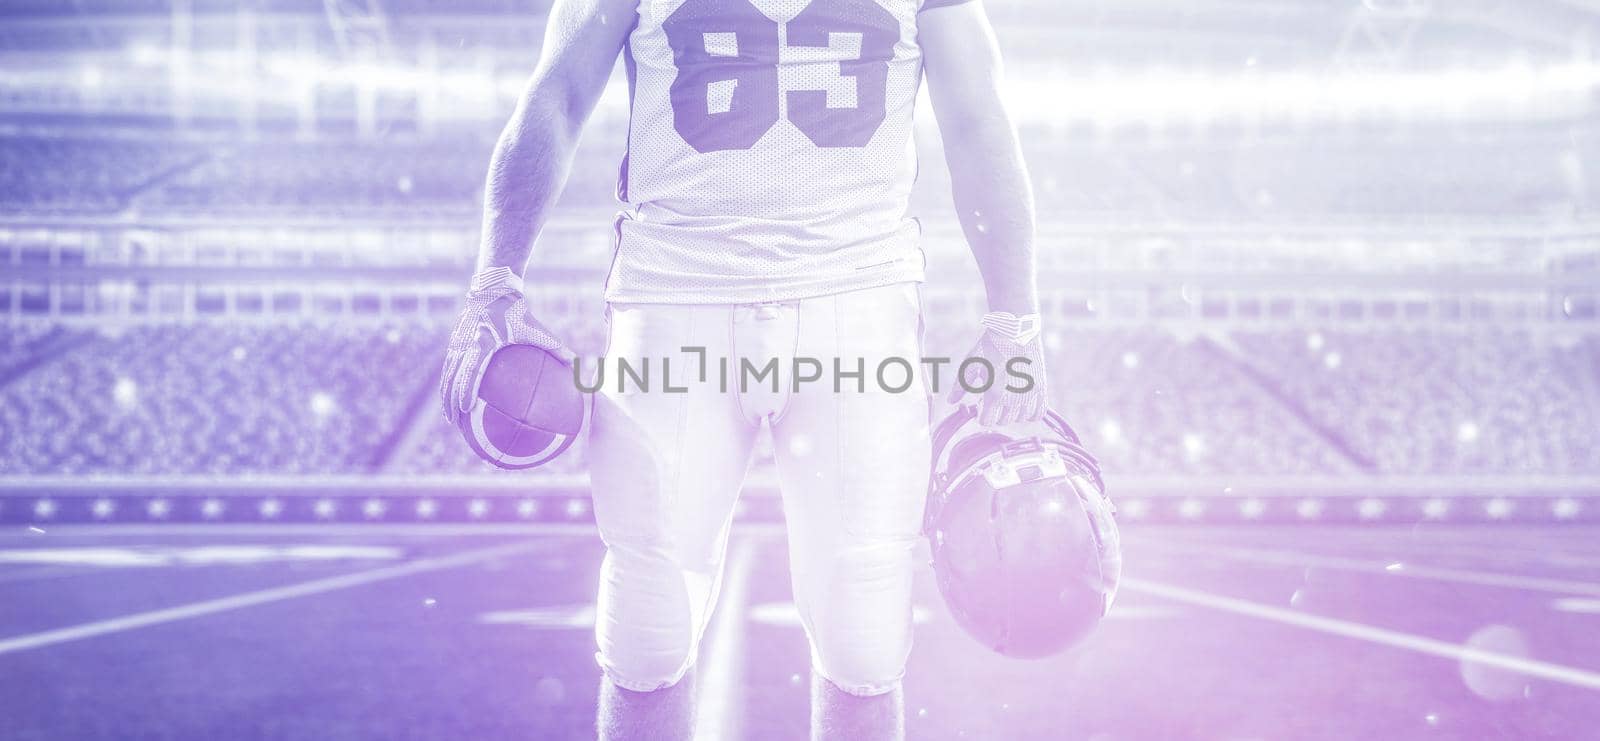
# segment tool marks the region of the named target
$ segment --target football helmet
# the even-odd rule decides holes
[[[1035,435],[1018,437],[1003,430],[978,426],[973,408],[961,407],[936,427],[933,443],[934,468],[923,528],[930,541],[937,584],[957,623],[974,638],[1004,656],[1037,659],[1063,651],[1083,639],[1109,611],[1119,583],[1122,559],[1113,505],[1105,495],[1098,463],[1058,413],[1047,411]]]

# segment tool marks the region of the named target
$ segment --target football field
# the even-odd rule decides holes
[[[595,587],[602,546],[586,524],[468,525],[212,525],[7,527],[0,539],[0,738],[562,739],[591,737],[599,674],[592,657]],[[970,641],[950,619],[926,569],[919,572],[916,643],[906,683],[907,736],[920,739],[1457,739],[1591,738],[1600,708],[1600,531],[1594,526],[1261,526],[1233,528],[1125,525],[1126,579],[1111,616],[1086,646],[1043,662],[1002,659]],[[800,739],[808,733],[807,647],[790,602],[782,531],[770,523],[740,523],[730,548],[727,583],[696,668],[700,739]]]

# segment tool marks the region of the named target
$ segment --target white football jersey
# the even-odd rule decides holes
[[[625,50],[632,102],[627,146],[618,195],[630,208],[619,217],[617,248],[606,291],[608,301],[658,303],[745,303],[797,299],[923,279],[924,265],[917,222],[908,215],[908,200],[917,171],[911,124],[922,71],[916,24],[919,10],[965,0],[638,0],[637,22]]]

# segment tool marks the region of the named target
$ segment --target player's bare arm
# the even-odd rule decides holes
[[[924,11],[919,18],[919,40],[923,47],[925,72],[952,179],[954,200],[963,229],[984,281],[990,313],[984,333],[971,355],[986,357],[1002,375],[1007,363],[1020,363],[1035,382],[1030,387],[998,380],[980,403],[982,422],[990,425],[1039,419],[1047,402],[1043,357],[1038,329],[1038,300],[1035,260],[1035,214],[1034,197],[1015,128],[1005,106],[1001,90],[1003,67],[998,42],[981,1]],[[959,384],[950,400],[957,401],[963,396]]]
[[[481,246],[477,269],[505,267],[519,275],[523,272],[536,237],[565,182],[580,133],[606,85],[632,23],[636,0],[556,0],[551,10],[538,66],[528,81],[515,110],[498,139],[486,180]]]
[[[540,59],[497,143],[487,175],[480,252],[464,309],[451,336],[439,387],[445,417],[453,423],[470,407],[482,378],[485,361],[499,348],[512,344],[530,344],[547,350],[568,361],[573,357],[552,332],[531,316],[521,280],[534,242],[566,180],[577,141],[610,76],[634,17],[636,0],[557,0],[550,11]]]

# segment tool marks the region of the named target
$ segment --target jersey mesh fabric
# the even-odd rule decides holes
[[[915,20],[924,0],[640,0],[627,51],[632,95],[628,147],[619,193],[630,208],[619,217],[616,253],[606,291],[607,301],[651,303],[747,303],[798,299],[924,279],[919,225],[908,214],[910,192],[917,172],[911,123],[922,72]],[[792,104],[805,91],[826,95],[826,115],[861,106],[860,95],[883,95],[883,121],[858,145],[820,145],[795,121],[806,116]],[[679,129],[687,104],[689,117],[724,113],[738,106],[776,104],[775,121],[752,141],[725,147],[691,145]],[[685,56],[683,25],[691,25],[688,45],[701,44],[700,74],[712,82],[674,84],[696,61]],[[868,43],[877,44],[883,91],[858,73]],[[826,23],[846,27],[866,17],[883,31],[836,33]],[[793,20],[804,12],[813,20],[820,10],[832,14],[806,30]],[[764,53],[752,40],[776,34],[776,47]],[[711,123],[701,134],[722,137],[728,129]],[[768,75],[753,82],[741,74]]]

